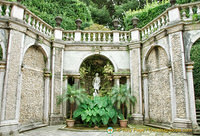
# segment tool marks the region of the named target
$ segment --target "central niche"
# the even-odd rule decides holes
[[[93,55],[87,58],[83,61],[79,70],[80,74],[80,79],[81,87],[85,89],[86,89],[87,93],[92,96],[94,91],[92,83],[96,73],[98,73],[100,78],[101,79],[99,92],[98,92],[100,96],[104,96],[109,94],[111,89],[113,85],[113,81],[112,77],[114,70],[114,69],[113,65],[109,59],[104,56],[100,55]]]

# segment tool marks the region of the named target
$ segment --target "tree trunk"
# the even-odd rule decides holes
[[[73,109],[74,104],[70,104],[70,119],[72,119],[72,115]]]

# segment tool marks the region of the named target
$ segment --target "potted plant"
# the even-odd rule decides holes
[[[129,105],[132,104],[134,106],[136,102],[136,100],[135,96],[131,95],[130,91],[131,90],[127,88],[127,85],[120,85],[120,87],[114,86],[112,89],[111,96],[111,100],[113,104],[116,104],[117,108],[117,109],[121,109],[122,111],[123,117],[121,118],[120,116],[120,126],[123,127],[127,127],[127,123],[128,121],[129,120],[125,119],[125,105],[127,108],[131,106]]]
[[[87,96],[86,97],[85,89],[80,88],[78,89],[77,85],[74,85],[72,86],[68,84],[67,88],[64,93],[64,94],[57,97],[57,103],[59,106],[62,102],[69,101],[70,105],[70,118],[68,119],[66,119],[66,123],[68,127],[73,127],[75,122],[75,121],[72,117],[73,113],[73,109],[75,104],[80,105],[81,102],[82,104],[85,100]]]

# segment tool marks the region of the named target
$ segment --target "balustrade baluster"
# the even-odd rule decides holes
[[[200,5],[197,5],[197,14],[200,15]]]
[[[105,43],[106,40],[106,36],[104,32],[103,34],[103,40]]]
[[[190,20],[192,20],[193,14],[193,9],[192,8],[194,7],[190,6],[189,7],[189,12],[190,18],[189,16]]]
[[[86,39],[86,35],[87,34],[83,33],[83,40],[85,43]]]
[[[127,41],[127,33],[125,33],[124,36],[124,40]]]
[[[10,5],[8,3],[6,6],[6,15],[4,16],[9,17],[10,11],[9,7],[10,9]]]
[[[70,42],[71,40],[72,42],[74,38],[73,37],[73,32],[71,32]]]
[[[150,26],[151,33],[152,33],[154,28],[152,23]]]
[[[93,42],[97,41],[96,40],[96,33],[93,33]]]
[[[168,24],[169,20],[168,14],[165,15],[166,19],[166,24]]]
[[[145,35],[149,34],[147,32],[147,27],[145,30]]]
[[[160,19],[158,19],[158,28],[159,30],[161,26]]]
[[[27,15],[29,16],[28,19],[28,25],[31,26],[31,14]]]
[[[158,23],[154,22],[154,27],[155,31],[156,31],[158,27],[157,28],[157,24]]]
[[[101,42],[101,33],[99,31],[98,36],[98,41]]]
[[[3,12],[2,8],[2,4],[0,4],[0,18],[2,15],[2,10]]]
[[[108,42],[111,42],[111,33],[108,33]]]
[[[150,27],[148,27],[148,34],[151,34],[150,29]]]
[[[40,23],[40,30],[38,31],[42,32],[42,28],[43,26],[42,25],[44,24]]]
[[[123,41],[123,33],[120,33],[120,41]]]
[[[39,21],[37,19],[36,29],[39,31]]]
[[[161,17],[162,21],[162,28],[165,24],[164,16]]]
[[[35,18],[33,18],[33,20],[32,25],[35,30]]]
[[[143,38],[145,34],[144,29],[142,32],[142,38]]]
[[[45,24],[43,28],[43,33],[46,34],[46,29]]]
[[[88,33],[88,42],[90,42],[90,37],[91,39],[90,34],[90,33]]]

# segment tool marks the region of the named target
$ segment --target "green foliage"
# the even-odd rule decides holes
[[[80,105],[80,103],[84,103],[87,98],[87,96],[85,92],[85,89],[80,88],[78,89],[77,85],[74,85],[72,86],[68,84],[67,89],[65,91],[63,95],[61,95],[57,96],[57,105],[60,105],[62,102],[69,101],[70,105],[71,103],[70,115],[70,119],[72,119],[72,112],[74,104]]]
[[[125,13],[124,22],[125,26],[125,30],[129,30],[132,29],[132,18],[136,16],[139,20],[138,27],[141,28],[143,27],[155,18],[165,11],[170,5],[170,4],[166,2],[167,3],[161,3],[153,2],[152,4],[146,5],[144,9],[136,10],[130,10]]]
[[[89,9],[88,8],[85,3],[81,2],[78,0],[39,0],[22,0],[22,2],[20,2],[39,17],[49,24],[54,27],[55,25],[55,17],[57,16],[61,16],[63,19],[63,23],[62,21],[61,27],[65,29],[66,30],[72,30],[76,29],[75,20],[79,18],[83,21],[82,27],[86,27],[90,25],[92,22],[91,14]]]
[[[88,58],[82,63],[80,68],[79,70],[81,78],[81,86],[86,89],[88,94],[91,95],[92,95],[94,91],[92,83],[92,81],[96,73],[99,73],[99,75],[101,79],[101,83],[100,90],[99,89],[100,96],[104,96],[108,94],[109,94],[110,91],[113,84],[113,82],[109,80],[111,75],[113,74],[114,68],[111,62],[106,58],[102,56],[98,55],[95,55]]]
[[[194,65],[193,74],[194,82],[195,96],[196,98],[200,98],[200,40],[198,40],[198,42],[197,40],[193,46],[192,45],[191,52],[191,60],[194,61]]]
[[[189,3],[193,2],[200,1],[200,0],[176,0],[176,3],[179,4]]]
[[[81,103],[83,103],[86,97],[85,90],[85,89],[80,88],[78,89],[77,85],[74,85],[72,86],[68,84],[67,89],[65,91],[63,95],[59,95],[57,98],[57,103],[58,105],[65,101],[68,101],[69,99],[69,103],[72,104],[76,103],[78,105]]]
[[[199,110],[200,110],[200,100],[196,100],[196,109]]]
[[[125,118],[124,110],[124,106],[128,107],[126,108],[130,107],[130,103],[131,104],[134,106],[135,106],[136,100],[135,96],[131,95],[130,90],[131,89],[127,89],[127,85],[120,85],[120,87],[116,86],[115,85],[112,89],[111,95],[109,96],[111,96],[111,100],[113,104],[116,104],[117,108],[117,109],[121,109],[122,107],[122,111]]]
[[[0,60],[4,59],[3,58],[3,51],[0,45]]]
[[[97,24],[94,24],[90,25],[90,26],[85,28],[84,30],[89,30],[102,31],[110,31],[110,29],[105,27],[105,26]]]
[[[73,117],[74,118],[82,118],[80,119],[84,122],[83,123],[90,126],[95,125],[95,126],[106,125],[109,123],[109,119],[110,121],[111,119],[114,124],[118,122],[117,121],[118,116],[121,116],[113,106],[109,97],[96,97],[93,99],[89,99],[84,103],[81,104],[75,112],[74,110]]]

